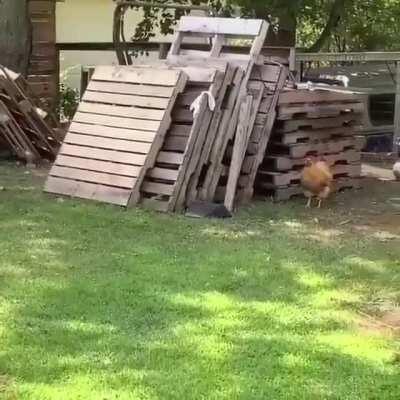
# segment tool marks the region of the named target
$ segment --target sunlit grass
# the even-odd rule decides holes
[[[315,227],[314,220],[300,215],[298,205],[279,206],[259,205],[230,221],[193,220],[137,210],[124,211],[111,206],[68,200],[60,202],[43,194],[22,171],[1,166],[0,185],[6,188],[0,195],[0,398],[84,400],[167,399],[330,399],[351,400],[400,398],[400,366],[393,362],[393,355],[400,349],[395,337],[360,329],[358,311],[367,303],[382,298],[395,302],[399,299],[400,249],[397,242],[374,241],[367,235],[356,236],[336,227]]]

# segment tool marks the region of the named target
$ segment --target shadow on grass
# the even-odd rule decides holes
[[[387,361],[396,346],[384,338],[364,335],[356,330],[352,309],[364,300],[387,291],[397,292],[399,288],[397,250],[362,239],[336,239],[328,247],[307,237],[308,227],[295,218],[296,208],[276,214],[274,209],[262,206],[253,217],[246,215],[229,222],[195,221],[138,211],[125,212],[112,207],[67,201],[61,204],[42,197],[27,199],[24,195],[8,193],[12,203],[0,205],[2,256],[1,295],[4,349],[0,353],[0,372],[13,377],[20,387],[23,398],[40,398],[45,386],[47,398],[57,398],[56,389],[66,388],[69,398],[84,398],[191,399],[399,399],[398,370]]]

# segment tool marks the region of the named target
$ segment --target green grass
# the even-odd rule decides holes
[[[0,398],[40,400],[52,399],[117,400],[134,399],[272,399],[350,399],[398,400],[400,396],[400,373],[394,357],[400,346],[393,336],[362,328],[357,310],[381,299],[395,303],[399,301],[400,246],[397,241],[375,241],[370,235],[354,234],[347,230],[338,231],[328,219],[317,225],[314,221],[316,210],[308,215],[297,201],[285,206],[260,204],[229,221],[194,220],[137,210],[126,211],[110,206],[72,200],[58,201],[41,193],[39,188],[31,184],[31,176],[0,165],[0,184],[7,189],[0,192]]]

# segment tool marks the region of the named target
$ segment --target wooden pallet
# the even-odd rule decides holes
[[[97,67],[67,134],[58,156],[50,172],[45,188],[46,192],[112,203],[123,206],[134,205],[140,200],[140,190],[147,171],[153,167],[164,141],[164,136],[171,123],[171,113],[179,93],[184,89],[188,77],[182,71],[156,68],[120,67],[105,66]]]
[[[177,103],[172,112],[172,118],[173,124],[168,132],[159,157],[156,161],[156,168],[148,172],[142,190],[143,197],[142,204],[160,211],[181,211],[185,205],[188,185],[201,156],[202,149],[210,131],[210,125],[213,117],[219,110],[232,76],[231,71],[226,62],[217,66],[211,62],[211,68],[197,62],[191,64],[191,67],[185,70],[190,78],[186,89],[178,99]],[[208,97],[203,97],[197,117],[193,119],[193,115],[189,108],[190,104],[205,91],[210,92],[216,100],[216,108],[212,112],[208,106]],[[182,65],[174,68],[182,69]]]
[[[286,82],[288,74],[288,68],[281,66],[266,64],[260,67],[256,66],[253,73],[253,82],[260,79],[264,86],[269,88],[264,91],[264,96],[260,104],[257,115],[256,121],[251,134],[247,149],[247,155],[244,159],[241,168],[241,174],[237,196],[239,203],[247,203],[252,199],[254,191],[254,185],[259,167],[263,160],[272,132],[275,123],[276,115],[276,106],[278,102],[279,95]]]
[[[284,121],[295,119],[305,119],[324,118],[335,117],[343,115],[345,116],[351,113],[355,115],[362,114],[364,111],[364,104],[359,102],[331,103],[329,104],[307,103],[295,105],[280,105],[278,108],[277,120]]]
[[[167,59],[171,61],[179,60],[186,55],[188,60],[193,59],[207,59],[214,58],[225,59],[236,64],[244,68],[249,68],[248,59],[258,59],[268,31],[269,25],[266,21],[262,20],[223,18],[191,17],[182,17],[178,24],[176,37],[171,46]],[[213,41],[209,51],[201,51],[189,49],[182,49],[182,43],[187,37],[194,38],[209,38]],[[251,40],[249,54],[229,53],[225,51],[225,47],[233,42],[246,39]]]
[[[338,128],[314,129],[301,129],[297,131],[286,133],[280,134],[276,133],[274,136],[274,141],[287,145],[302,143],[309,143],[321,141],[333,140],[341,138],[346,137],[354,136],[355,130],[353,127],[342,127]]]
[[[285,172],[277,172],[266,170],[260,169],[258,172],[258,182],[270,183],[274,186],[287,186],[300,183],[301,178],[302,170],[296,170]],[[333,166],[332,165],[331,170],[334,176],[360,177],[361,173],[361,164],[337,164]]]
[[[273,185],[266,183],[257,186],[257,194],[267,197],[271,197],[275,201],[286,201],[296,196],[304,196],[303,189],[300,184],[296,185],[279,187],[274,187]],[[334,181],[333,188],[333,192],[337,192],[346,189],[361,189],[361,179],[348,177],[344,177],[338,179]]]
[[[317,130],[331,128],[354,127],[361,125],[362,114],[351,112],[342,115],[334,117],[318,118],[312,118],[296,119],[284,121],[280,121],[276,126],[277,132],[281,134],[286,133],[297,131],[303,129],[313,129]]]
[[[338,153],[348,149],[354,148],[360,150],[365,145],[365,137],[359,136],[355,136],[353,137],[348,137],[340,139],[322,142],[287,145],[282,145],[284,144],[274,142],[270,144],[269,150],[271,155],[286,155],[294,159],[303,158],[309,155],[320,155]]]
[[[204,145],[197,165],[192,173],[187,194],[187,199],[190,203],[198,197],[203,200],[210,200],[214,197],[214,193],[223,168],[222,162],[229,140],[233,139],[238,122],[238,116],[242,102],[247,92],[247,83],[254,65],[261,61],[260,54],[268,29],[268,24],[261,20],[244,20],[224,18],[213,18],[183,17],[180,21],[176,38],[166,59],[170,62],[184,61],[189,62],[201,59],[205,60],[209,63],[215,59],[228,61],[230,65],[239,68],[233,78],[233,86],[226,102],[227,106],[211,122],[210,132]],[[185,37],[207,37],[212,41],[209,51],[200,51],[180,48]],[[224,50],[231,40],[250,39],[250,49],[248,54],[229,53]],[[250,124],[255,123],[253,118]],[[235,181],[232,175],[231,182]]]
[[[278,103],[279,107],[294,107],[306,103],[308,104],[315,103],[322,105],[326,105],[338,103],[354,103],[357,99],[357,102],[362,102],[362,98],[350,92],[342,91],[337,91],[333,89],[325,90],[307,90],[291,89],[285,88],[285,90],[281,92]]]
[[[13,116],[9,111],[5,104],[0,99],[0,137],[3,137],[5,141],[14,154],[19,158],[31,162],[40,159],[40,155],[35,147],[18,124]]]
[[[293,159],[289,157],[285,156],[277,156],[267,155],[264,160],[260,168],[266,169],[272,171],[288,171],[294,169],[299,169],[305,166],[306,162],[306,158]],[[361,159],[361,153],[359,149],[351,149],[339,153],[333,154],[325,154],[324,158],[327,163],[332,166],[338,163],[347,164],[358,163]]]
[[[26,93],[19,83],[20,78],[5,68],[0,65],[0,99],[8,109],[29,140],[34,146],[40,156],[35,161],[39,162],[42,157],[50,159],[54,159],[60,144],[59,136],[56,131],[45,120],[34,101],[28,97]]]

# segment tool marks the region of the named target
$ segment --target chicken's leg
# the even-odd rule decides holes
[[[311,195],[309,198],[308,196],[308,201],[306,205],[306,208],[311,208],[311,204],[312,198]]]
[[[317,208],[321,209],[319,208],[321,208],[322,200],[320,197],[318,200],[318,204]]]

